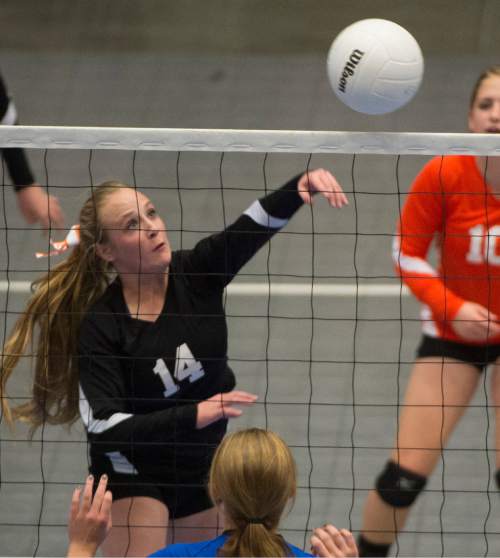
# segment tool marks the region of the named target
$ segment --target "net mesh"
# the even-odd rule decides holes
[[[425,161],[434,155],[458,154],[495,156],[500,152],[500,143],[496,137],[464,134],[407,134],[208,130],[155,130],[2,126],[0,130],[0,147],[25,147],[37,175],[51,194],[60,197],[69,225],[76,222],[81,205],[96,184],[116,177],[151,196],[166,221],[172,248],[186,248],[232,222],[254,200],[278,187],[293,175],[321,166],[333,171],[349,197],[349,207],[332,211],[322,199],[304,209],[247,264],[226,291],[225,306],[229,331],[229,358],[240,388],[259,394],[258,403],[229,427],[261,426],[277,431],[292,448],[298,464],[299,488],[296,504],[281,526],[288,541],[303,546],[309,529],[329,521],[359,532],[364,500],[393,446],[404,393],[421,330],[417,304],[393,272],[390,250],[396,222],[410,184]],[[395,552],[402,555],[422,554],[422,547],[430,555],[497,555],[500,551],[500,533],[496,525],[494,417],[494,404],[488,393],[488,375],[483,375],[476,395],[449,444],[405,528],[398,536]],[[67,513],[72,488],[84,479],[88,462],[86,437],[79,421],[71,430],[44,424],[30,443],[22,423],[13,432],[0,420],[0,518],[3,553],[15,555],[63,554]],[[23,312],[31,282],[58,259],[34,260],[34,252],[49,249],[48,240],[36,227],[27,226],[15,211],[15,194],[4,169],[2,175],[2,275],[1,279],[2,337],[4,342],[15,320]],[[31,360],[24,356],[8,387],[13,403],[29,398]],[[54,238],[61,238],[65,231],[49,231]]]

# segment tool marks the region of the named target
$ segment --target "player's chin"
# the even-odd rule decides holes
[[[171,262],[171,254],[170,252],[167,254],[163,254],[159,262],[158,261],[155,267],[156,267],[162,272],[166,270],[170,266]]]
[[[161,254],[157,254],[152,258],[148,259],[147,261],[143,259],[141,263],[141,273],[162,273],[166,272],[171,262],[171,254],[169,250],[168,254],[166,251]]]
[[[170,265],[172,257],[172,253],[169,244],[165,243],[158,249],[152,252],[151,257],[152,255],[152,263],[155,262],[159,263],[161,265]]]

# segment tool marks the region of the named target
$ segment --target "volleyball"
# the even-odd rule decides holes
[[[335,93],[340,100],[355,111],[372,115],[388,113],[398,109],[410,101],[418,90],[423,76],[424,64],[422,53],[418,43],[408,31],[394,22],[382,19],[365,19],[354,23],[347,27],[335,38],[328,53],[327,64],[328,77]]]

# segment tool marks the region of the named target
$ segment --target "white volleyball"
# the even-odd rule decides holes
[[[329,50],[327,62],[328,76],[332,87],[339,99],[356,111],[368,114],[382,114],[394,111],[406,104],[417,92],[423,77],[424,63],[421,50],[416,40],[408,31],[396,23],[382,19],[366,19],[354,23],[343,30],[334,40]]]

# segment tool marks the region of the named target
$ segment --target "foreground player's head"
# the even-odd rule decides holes
[[[500,66],[491,66],[484,71],[478,78],[473,88],[470,101],[468,124],[470,131],[477,133],[500,133]]]
[[[80,216],[80,226],[87,236],[85,242],[82,233],[82,243],[86,243],[106,265],[111,265],[115,271],[122,275],[138,273],[164,273],[170,262],[171,253],[164,222],[158,214],[152,201],[141,192],[118,182],[106,182],[97,188],[94,194],[83,207]]]
[[[215,453],[209,476],[209,489],[212,500],[222,508],[226,521],[226,526],[231,530],[228,540],[222,549],[222,556],[287,556],[290,552],[282,537],[276,531],[283,513],[296,495],[296,467],[289,448],[277,434],[257,428],[253,428],[227,435]]]

